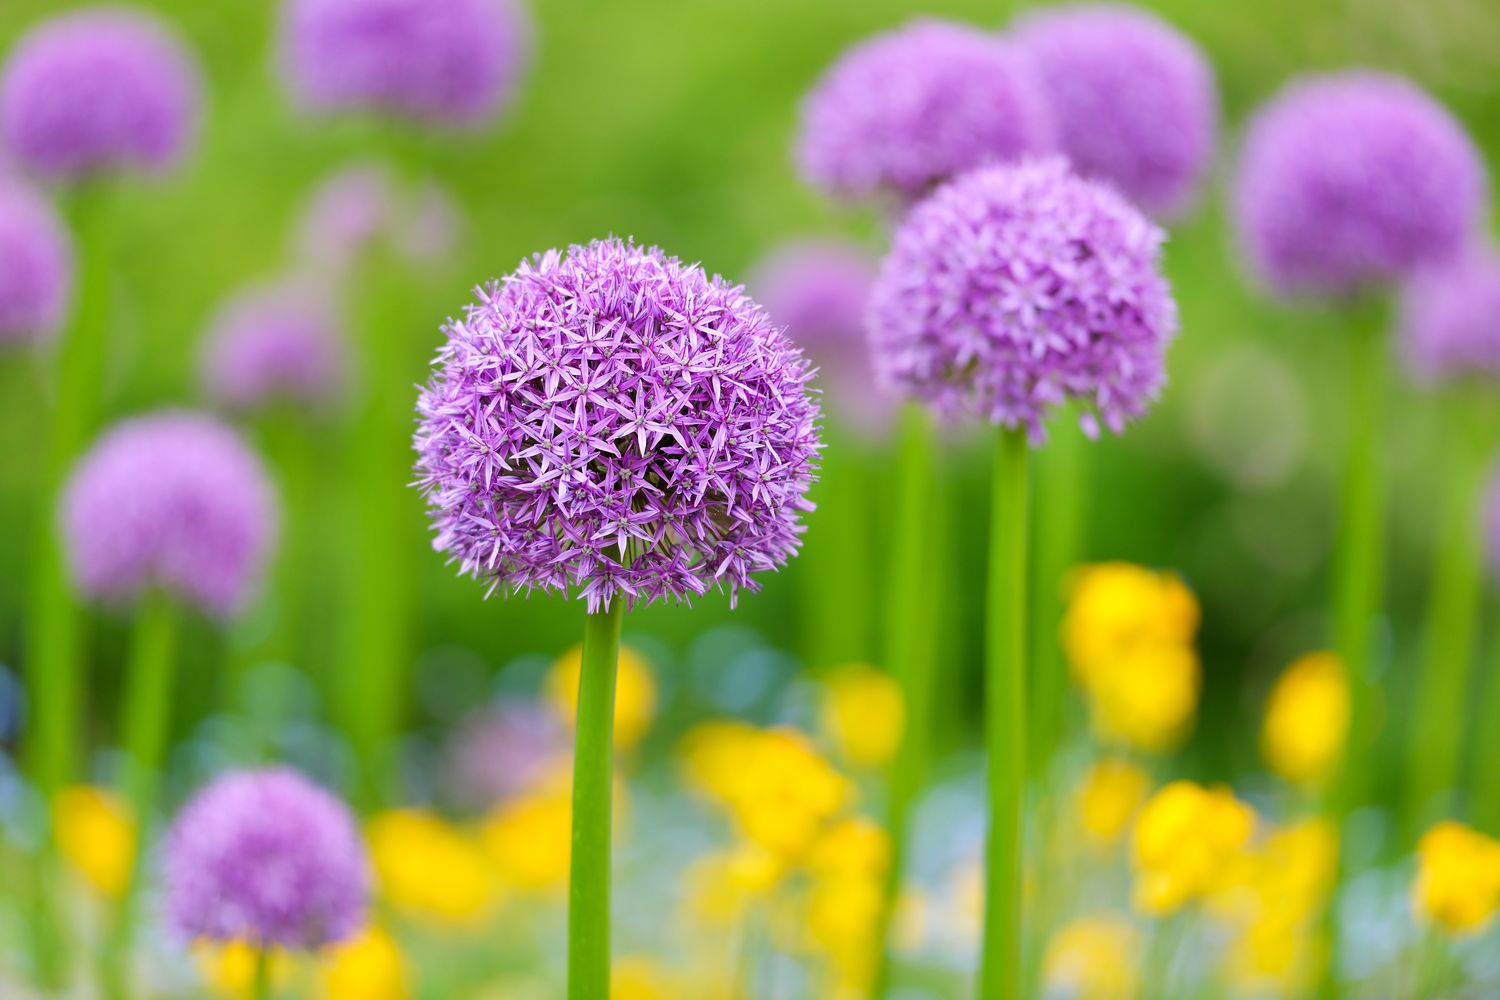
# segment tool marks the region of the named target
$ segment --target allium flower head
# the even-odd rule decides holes
[[[347,938],[360,928],[365,915],[369,882],[369,866],[354,818],[343,803],[296,773],[284,768],[235,772],[219,778],[186,805],[166,836],[164,863],[166,907],[172,929],[187,938],[223,942],[243,939],[262,945],[312,950]]]
[[[34,28],[17,42],[0,76],[0,131],[21,167],[50,181],[75,182],[96,174],[130,170],[158,173],[171,169],[182,158],[193,136],[199,112],[201,80],[196,63],[180,39],[155,17],[135,8],[105,7],[58,15]]]
[[[51,339],[60,326],[66,310],[72,282],[72,252],[66,230],[52,207],[34,192],[12,180],[0,179],[0,346],[40,343]]]
[[[1049,410],[1072,399],[1085,406],[1084,430],[1096,434],[1099,420],[1118,434],[1128,419],[1142,414],[1164,383],[1164,352],[1177,329],[1177,308],[1159,266],[1163,233],[1111,189],[1075,177],[1059,158],[974,171],[948,184],[912,209],[898,230],[872,295],[868,323],[878,371],[888,384],[947,413],[971,413],[998,425],[1027,428],[1039,440]]]
[[[319,185],[308,200],[296,232],[293,250],[305,268],[337,279],[345,277],[358,266],[361,258],[383,244],[407,262],[417,265],[436,263],[451,253],[462,226],[459,211],[447,192],[433,182],[412,191],[403,190],[388,168],[378,163],[360,163],[338,170]]]
[[[921,197],[935,185],[975,166],[1052,150],[1055,132],[1049,107],[1034,72],[1009,44],[993,34],[942,21],[920,20],[852,47],[821,79],[804,101],[795,154],[805,180],[834,198],[856,200],[889,193],[906,202]]]
[[[1018,27],[1016,42],[1036,68],[1052,105],[1062,150],[1081,174],[1110,182],[1134,202],[1154,215],[1168,217],[1180,213],[1191,201],[1210,166],[1216,141],[1218,106],[1212,70],[1194,43],[1154,14],[1123,4],[1078,4],[1048,10],[1025,18]]]
[[[810,366],[743,289],[652,249],[611,239],[539,255],[481,293],[463,321],[450,323],[433,380],[419,397],[418,473],[437,531],[434,546],[495,587],[582,592],[591,609],[668,597],[683,601],[715,587],[756,590],[755,572],[776,569],[795,552],[817,452],[817,408],[806,387]]]
[[[282,69],[296,101],[314,112],[371,111],[423,122],[456,126],[480,126],[495,118],[510,101],[530,54],[532,35],[530,22],[517,0],[287,0],[282,12],[281,41]]]
[[[1482,210],[1485,185],[1483,168],[1472,142],[1449,113],[1421,90],[1400,77],[1364,72],[1306,79],[1291,85],[1259,112],[1247,130],[1235,185],[1233,208],[1240,240],[1258,276],[1279,294],[1341,296],[1404,279],[1420,268],[1437,265],[1457,255],[1469,241]]]
[[[231,299],[213,321],[199,361],[201,372],[209,397],[232,409],[248,410],[284,401],[314,407],[325,406],[342,394],[347,381],[348,357],[330,302],[310,290],[287,282],[249,290]]]
[[[1500,253],[1489,247],[1469,249],[1463,256],[1443,266],[1424,270],[1404,287],[1399,347],[1412,373],[1424,382],[1448,381],[1468,377],[1492,382],[1500,381]]]
[[[108,431],[79,462],[65,490],[61,512],[66,554],[74,584],[90,599],[129,602],[156,586],[212,615],[228,615],[241,606],[260,577],[274,535],[275,507],[264,465],[231,429],[204,415],[170,411],[128,420]]]

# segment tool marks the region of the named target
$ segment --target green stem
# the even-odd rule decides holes
[[[1022,880],[1023,828],[1026,768],[1027,578],[1027,443],[1025,430],[1005,430],[1000,436],[995,462],[986,617],[986,732],[990,818],[986,855],[985,919],[979,996],[987,1000],[1018,1000],[1021,994]]]
[[[1470,798],[1472,819],[1478,828],[1492,836],[1500,836],[1500,767],[1495,767],[1486,739],[1475,740],[1471,749],[1470,769],[1472,793]],[[1487,654],[1487,671],[1475,728],[1475,734],[1492,734],[1500,731],[1500,628],[1496,628],[1489,637],[1490,647]],[[1488,602],[1490,620],[1500,622],[1500,603],[1493,595]]]
[[[272,983],[272,951],[269,946],[261,945],[256,949],[253,985],[253,1000],[270,1000],[273,994]]]
[[[610,972],[610,907],[613,735],[615,688],[624,601],[616,598],[607,610],[590,613],[586,620],[582,654],[574,757],[568,959],[568,1000],[608,1000]]]

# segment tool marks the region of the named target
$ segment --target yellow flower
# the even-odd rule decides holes
[[[879,878],[842,876],[816,880],[809,894],[807,924],[812,941],[828,956],[833,974],[835,995],[864,995],[872,984],[879,952],[878,925],[883,899],[883,880]]]
[[[820,724],[822,731],[840,756],[852,766],[868,769],[878,768],[891,761],[900,743],[905,725],[905,708],[899,684],[888,674],[865,665],[852,664],[837,669],[826,676],[821,689]]]
[[[254,990],[258,950],[246,941],[235,941],[225,944],[198,943],[193,946],[193,954],[201,976],[210,991],[216,995],[234,1000],[250,1000]],[[274,988],[283,989],[291,981],[295,960],[285,951],[278,949],[272,952],[270,962],[271,981]]]
[[[1137,818],[1132,841],[1132,857],[1135,874],[1134,902],[1139,911],[1152,916],[1167,915],[1219,888],[1231,871],[1238,854],[1252,835],[1255,819],[1252,809],[1224,788],[1206,788],[1184,780],[1167,784],[1148,801]]]
[[[1256,917],[1231,943],[1227,959],[1227,972],[1232,983],[1243,993],[1252,995],[1295,996],[1307,993],[1315,983],[1322,958],[1321,949],[1316,947],[1317,933],[1306,922],[1288,921],[1273,912]]]
[[[1150,779],[1142,769],[1124,759],[1107,757],[1094,763],[1085,775],[1076,794],[1075,805],[1084,833],[1093,844],[1108,847],[1120,839],[1149,792]]]
[[[1171,750],[1187,735],[1196,705],[1199,687],[1199,665],[1195,652],[1187,646],[1141,646],[1124,655],[1110,668],[1097,671],[1088,690],[1091,722],[1096,735],[1105,742],[1156,752]]]
[[[382,895],[400,910],[450,925],[473,925],[487,916],[495,904],[497,888],[490,864],[479,844],[434,814],[418,810],[404,809],[381,813],[370,822],[367,833],[375,871]]]
[[[1043,960],[1043,978],[1049,995],[1055,994],[1078,1000],[1132,1000],[1137,994],[1139,986],[1136,958],[1137,936],[1134,928],[1123,917],[1097,916],[1077,919],[1059,929],[1047,945]]]
[[[760,736],[760,731],[750,725],[735,721],[717,720],[699,724],[687,733],[681,742],[679,753],[684,779],[697,792],[722,805],[729,802],[740,779],[742,763]]]
[[[325,1000],[407,1000],[411,993],[407,963],[397,943],[386,931],[371,926],[349,940],[334,947],[324,956],[320,972],[321,997]]]
[[[1435,825],[1424,834],[1418,845],[1418,871],[1413,893],[1413,904],[1418,916],[1453,934],[1472,934],[1484,928],[1490,921],[1500,903],[1500,842],[1456,822],[1444,821]]]
[[[1320,785],[1331,775],[1341,756],[1350,720],[1350,700],[1346,675],[1341,661],[1334,653],[1320,652],[1306,655],[1292,663],[1279,678],[1268,699],[1261,739],[1262,752],[1271,769],[1290,782],[1311,786]]]
[[[643,956],[624,956],[614,960],[611,971],[610,984],[610,1000],[666,1000],[671,995],[663,975],[655,962]]]
[[[872,820],[862,817],[854,817],[839,821],[827,829],[814,844],[808,855],[807,867],[816,878],[868,878],[883,879],[890,863],[890,840],[885,830]]]
[[[751,906],[767,898],[786,873],[786,867],[781,860],[765,849],[753,844],[744,844],[732,850],[706,855],[689,866],[686,876],[688,918],[694,922],[717,927],[726,927],[740,923]]]
[[[637,651],[621,646],[616,681],[614,739],[617,747],[630,748],[637,745],[649,729],[656,707],[656,685],[648,663]],[[547,696],[558,716],[569,726],[575,725],[576,719],[582,648],[575,646],[563,654],[554,664],[545,681]]]
[[[1075,674],[1087,688],[1094,674],[1142,648],[1190,645],[1198,626],[1199,610],[1195,597],[1175,574],[1158,572],[1130,564],[1117,562],[1080,567],[1070,579],[1069,601],[1062,628],[1064,649]]]
[[[92,787],[76,786],[61,790],[53,801],[59,851],[97,891],[111,898],[119,898],[126,889],[136,849],[136,831],[127,805],[112,793]]]

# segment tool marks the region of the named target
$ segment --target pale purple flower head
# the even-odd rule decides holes
[[[342,802],[298,774],[285,768],[228,773],[198,793],[183,809],[167,834],[163,862],[167,917],[172,930],[187,939],[223,942],[242,940],[258,945],[311,950],[345,939],[359,929],[365,917],[370,882],[369,865],[354,817]]]
[[[449,749],[450,769],[455,791],[469,805],[485,810],[512,798],[526,790],[569,750],[567,735],[552,711],[535,701],[514,701],[486,707],[465,720],[456,732]]]
[[[1278,294],[1343,297],[1402,280],[1421,268],[1438,265],[1460,253],[1470,240],[1482,211],[1485,189],[1484,170],[1472,141],[1446,109],[1405,79],[1383,74],[1359,72],[1305,79],[1292,84],[1257,114],[1246,132],[1235,188],[1233,209],[1240,241],[1259,277]]]
[[[294,252],[306,269],[337,279],[347,277],[367,254],[383,244],[408,263],[419,266],[431,265],[450,255],[458,241],[462,223],[460,211],[446,191],[435,183],[427,183],[413,190],[404,190],[386,167],[377,163],[360,163],[340,169],[320,184],[309,198],[296,230]]]
[[[1420,381],[1432,383],[1468,378],[1500,383],[1500,253],[1492,247],[1476,247],[1444,266],[1424,270],[1405,286],[1402,303],[1399,348],[1408,367]]]
[[[804,101],[795,154],[803,179],[832,197],[851,201],[892,194],[903,203],[914,200],[959,172],[980,165],[1053,149],[1055,140],[1051,113],[1034,71],[1007,42],[992,34],[942,21],[920,20],[856,45],[828,70]]]
[[[419,397],[418,479],[434,519],[435,547],[496,588],[579,591],[591,609],[668,598],[687,600],[712,588],[756,590],[755,573],[779,568],[799,548],[800,523],[818,452],[817,408],[807,388],[810,366],[764,311],[737,286],[658,251],[610,238],[536,256],[481,292],[463,321],[450,323],[433,379]]]
[[[38,344],[52,340],[66,313],[72,282],[72,245],[64,226],[49,202],[16,180],[0,177],[0,347]]]
[[[1159,217],[1173,217],[1189,207],[1210,167],[1216,140],[1219,108],[1211,66],[1193,42],[1154,14],[1125,4],[1081,4],[1048,9],[1023,19],[1017,27],[1016,43],[1035,66],[1051,102],[1059,134],[1060,149],[1082,175],[1111,183],[1141,208]]]
[[[1177,308],[1161,269],[1162,232],[1111,188],[1076,177],[1060,158],[985,169],[961,176],[912,209],[896,234],[872,296],[868,322],[876,364],[888,384],[948,415],[975,415],[997,425],[1026,428],[1039,440],[1050,409],[1071,400],[1084,407],[1083,429],[1094,435],[1100,422],[1118,434],[1128,419],[1142,414],[1164,384],[1164,353],[1178,326]]]
[[[212,322],[200,358],[201,375],[209,397],[232,410],[253,410],[282,402],[315,409],[325,409],[338,400],[346,388],[349,363],[343,337],[331,303],[324,296],[307,287],[288,281],[244,291],[225,304]]]
[[[108,602],[131,602],[151,588],[161,588],[176,598],[215,616],[226,616],[239,609],[259,581],[275,532],[275,502],[264,466],[232,429],[208,417],[184,411],[168,411],[124,421],[105,433],[76,466],[62,498],[61,517],[67,560],[74,583],[88,598]]]
[[[496,118],[510,102],[531,53],[532,33],[529,19],[517,0],[287,0],[282,11],[281,40],[282,70],[295,100],[312,112],[374,112],[425,123],[454,126],[480,126]]]
[[[194,136],[199,112],[201,83],[197,64],[181,40],[154,16],[134,7],[103,7],[61,14],[38,25],[16,43],[0,77],[0,132],[21,167],[49,181],[77,182],[94,175],[123,171],[166,172],[181,160]]]

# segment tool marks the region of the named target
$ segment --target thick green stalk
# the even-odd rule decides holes
[[[590,613],[586,619],[580,673],[580,685],[575,736],[569,904],[568,1000],[608,1000],[610,973],[610,907],[613,741],[615,687],[624,603],[617,598],[608,610]]]
[[[1006,430],[1000,436],[995,462],[986,617],[986,732],[990,818],[986,855],[986,893],[979,996],[984,1000],[1018,1000],[1021,995],[1022,887],[1023,826],[1026,783],[1027,563],[1028,502],[1027,489],[1028,444],[1025,430]]]

